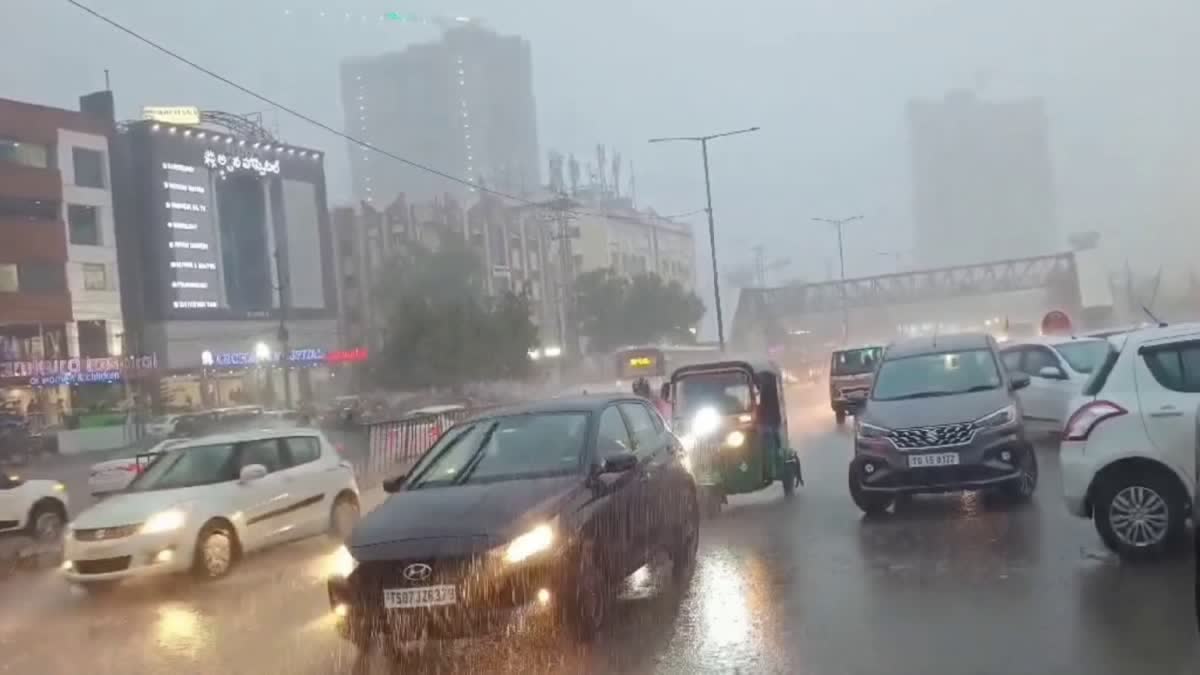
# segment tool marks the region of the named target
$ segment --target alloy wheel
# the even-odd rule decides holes
[[[205,570],[210,577],[217,577],[226,573],[230,568],[233,556],[233,550],[232,541],[228,534],[219,531],[211,533],[205,540],[202,549],[202,559]]]
[[[1169,508],[1165,499],[1156,491],[1143,485],[1131,485],[1118,492],[1109,505],[1109,521],[1114,534],[1123,544],[1136,548],[1147,548],[1157,545],[1165,539],[1168,533],[1170,520]]]
[[[52,511],[48,511],[39,514],[36,519],[34,525],[34,534],[37,541],[43,543],[52,542],[58,539],[61,533],[63,525],[63,518],[57,513]]]

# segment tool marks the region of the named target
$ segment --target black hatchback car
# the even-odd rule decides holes
[[[389,498],[362,519],[340,553],[339,569],[328,581],[329,599],[342,635],[364,650],[379,642],[396,656],[404,642],[425,638],[455,638],[490,632],[518,621],[539,618],[564,623],[579,639],[591,639],[600,627],[621,581],[663,551],[670,556],[677,581],[689,579],[698,543],[699,514],[694,481],[682,463],[682,447],[646,400],[620,395],[553,400],[493,412],[461,422],[447,430],[405,476],[386,482]]]

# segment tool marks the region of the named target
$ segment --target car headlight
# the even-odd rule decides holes
[[[346,546],[340,546],[334,553],[330,562],[329,576],[336,577],[347,578],[358,567],[358,561],[355,559]]]
[[[741,447],[745,442],[746,438],[744,433],[739,430],[732,431],[726,436],[725,443],[728,447],[735,448]]]
[[[721,426],[721,417],[718,411],[713,408],[703,408],[696,412],[692,421],[690,431],[693,436],[701,438],[714,432]]]
[[[1015,422],[1017,418],[1017,410],[1015,405],[1010,405],[1003,408],[981,418],[974,423],[978,426],[985,428],[994,428],[1006,426]]]
[[[142,526],[141,531],[144,534],[150,534],[168,532],[176,530],[182,527],[186,521],[186,515],[184,511],[180,509],[172,509],[160,512],[150,517]]]
[[[892,430],[882,427],[863,422],[859,422],[856,426],[856,433],[859,438],[868,439],[872,439],[885,438]]]
[[[512,540],[504,550],[504,561],[511,564],[519,563],[533,556],[541,553],[551,548],[555,540],[554,528],[549,524],[541,524]]]

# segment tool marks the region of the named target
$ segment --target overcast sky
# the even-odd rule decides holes
[[[193,4],[142,0],[86,0],[93,7],[204,64],[339,127],[342,123],[335,69],[343,56],[380,52],[437,37],[433,28],[359,19],[397,10],[427,16],[473,15],[500,32],[525,36],[532,44],[542,153],[555,148],[590,157],[596,143],[605,143],[635,162],[639,202],[667,214],[703,206],[702,173],[696,147],[645,144],[648,136],[700,134],[759,124],[762,133],[718,141],[712,148],[714,197],[722,262],[746,262],[756,242],[793,261],[790,274],[820,280],[836,251],[835,239],[809,217],[864,214],[865,220],[847,233],[847,272],[853,276],[891,271],[896,258],[877,254],[910,250],[909,158],[903,106],[911,97],[941,97],[949,88],[979,86],[982,97],[1042,96],[1048,102],[1061,231],[1100,229],[1110,247],[1150,271],[1162,261],[1181,267],[1196,248],[1195,204],[1200,96],[1194,83],[1200,3],[1184,0],[820,0],[780,2],[505,0],[454,0],[383,3],[370,0],[207,0]],[[267,107],[132,40],[60,0],[1,0],[0,96],[74,108],[79,94],[104,87],[103,69],[110,69],[121,116],[136,117],[141,105],[195,105],[238,112],[265,111]],[[267,113],[286,141],[328,150],[330,196],[339,201],[349,197],[344,142],[283,114]],[[697,252],[708,255],[704,236]]]

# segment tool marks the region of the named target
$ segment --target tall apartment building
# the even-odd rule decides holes
[[[958,91],[949,93],[943,101],[912,101],[908,107],[912,163],[915,264],[928,268],[1032,256],[1053,252],[1062,246],[1056,224],[1054,188],[1045,107],[1040,99],[999,102],[980,100],[971,92]]]
[[[441,40],[374,57],[348,60],[341,65],[341,86],[346,132],[379,148],[452,175],[481,181],[489,187],[516,194],[536,190],[539,184],[538,141],[529,43],[516,36],[501,36],[479,26],[467,24],[448,29]],[[420,202],[449,193],[463,202],[473,190],[352,144],[348,144],[354,199],[382,208],[392,202],[402,190],[410,200]]]
[[[69,383],[84,385],[74,391],[86,399],[97,387],[118,377],[106,357],[122,355],[123,328],[109,159],[110,122],[85,113],[0,98],[0,385],[22,392],[25,406],[40,393],[71,406]],[[96,359],[102,370],[94,374],[83,359]],[[80,100],[109,97],[107,91]]]

